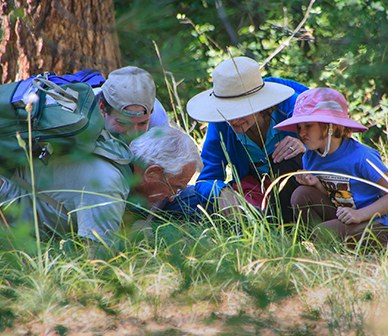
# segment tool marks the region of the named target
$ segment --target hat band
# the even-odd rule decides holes
[[[148,111],[147,110],[137,111],[133,111],[127,110],[124,108],[120,109],[122,110],[118,110],[118,112],[124,115],[129,117],[133,117],[147,115],[148,113]],[[151,110],[151,112],[150,115],[152,112]]]
[[[214,95],[216,98],[225,99],[233,98],[237,98],[250,95],[259,91],[264,87],[265,83],[264,81],[262,84],[254,88],[243,93],[237,95],[225,96],[217,95],[213,90],[210,94],[210,95]]]

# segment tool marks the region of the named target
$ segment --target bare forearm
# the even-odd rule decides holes
[[[362,219],[362,221],[369,221],[369,220],[374,217],[378,217],[377,218],[386,214],[388,214],[388,194],[382,197],[375,202],[370,205],[358,210],[359,214]]]

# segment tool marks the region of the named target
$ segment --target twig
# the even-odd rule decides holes
[[[186,17],[183,18],[185,19],[181,19],[181,23],[191,25],[192,27],[196,32],[199,36],[203,36],[204,38],[203,42],[200,42],[206,45],[209,49],[210,50],[212,50],[212,45],[216,48],[221,51],[224,49],[219,45],[218,45],[216,41],[206,34],[200,31],[196,26],[193,21]],[[210,41],[211,43],[211,44],[209,43]]]
[[[170,76],[173,87],[173,92],[176,102],[181,118],[178,118],[177,112],[176,114],[176,118],[177,122],[182,121],[184,125],[184,128],[187,134],[190,134],[194,127],[190,128],[187,121],[184,117],[184,114],[181,112],[184,111],[178,92],[178,86],[184,81],[182,80],[181,80],[177,83],[172,73],[168,71],[169,76]],[[196,125],[196,122],[193,124]]]
[[[305,14],[303,19],[302,20],[286,41],[277,48],[263,63],[260,67],[260,69],[262,68],[279,53],[287,46],[289,45],[291,40],[302,27],[305,23],[311,11],[312,7],[315,2],[315,0],[311,0]]]
[[[177,89],[179,85],[184,81],[182,80],[177,83],[172,73],[167,71],[164,66],[162,60],[158,47],[155,41],[153,41],[154,45],[163,73],[168,92],[176,123],[181,127],[180,122],[181,120],[184,125],[184,128],[188,135],[191,131],[187,122],[182,115],[183,108],[181,104]],[[167,77],[168,75],[171,79],[172,85],[170,83]],[[178,111],[180,112],[181,118],[178,117]],[[174,100],[175,97],[175,102]]]
[[[153,41],[154,47],[158,57],[163,73],[166,85],[168,90],[170,101],[174,114],[175,115],[177,115],[176,108],[173,97],[172,92],[173,91],[169,82],[167,78],[167,73],[163,64],[161,56],[157,45],[155,41]]]
[[[218,15],[224,26],[230,38],[233,45],[237,45],[238,43],[238,36],[232,26],[228,18],[221,0],[216,0],[215,3]]]
[[[44,270],[43,269],[43,262],[41,246],[41,241],[40,237],[38,216],[37,209],[37,203],[35,183],[35,174],[33,158],[32,147],[32,124],[31,115],[33,107],[32,102],[28,102],[25,108],[27,112],[28,117],[27,122],[28,120],[28,156],[27,154],[28,159],[30,175],[31,175],[32,203],[33,216],[35,231],[36,241],[38,254],[39,266],[40,271]]]
[[[10,228],[9,224],[2,210],[0,208],[0,216],[2,220],[7,228]]]

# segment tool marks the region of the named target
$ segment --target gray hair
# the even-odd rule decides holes
[[[163,168],[166,174],[179,175],[182,171],[184,166],[190,163],[195,163],[198,171],[202,168],[202,162],[195,144],[193,140],[185,133],[175,128],[168,126],[157,126],[152,128],[131,142],[129,146],[135,161],[140,161],[147,167],[154,164]]]

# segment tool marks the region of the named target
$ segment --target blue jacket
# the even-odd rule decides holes
[[[229,161],[234,166],[233,171],[240,179],[249,174],[251,161],[243,145],[227,122],[218,122],[216,123],[209,123],[206,136],[201,155],[203,161],[204,167],[199,176],[196,183],[196,190],[200,196],[205,197],[202,201],[206,202],[210,195],[218,196],[222,188],[226,186],[225,180],[226,176],[225,168]],[[274,130],[272,127],[276,124],[290,117],[293,111],[295,102],[299,94],[308,89],[308,87],[291,80],[269,77],[263,81],[275,82],[292,87],[295,91],[294,95],[289,98],[278,105],[278,109],[272,113],[272,119],[270,127],[267,134],[265,144],[268,155],[272,154],[274,150],[274,143],[278,142],[288,135],[295,137],[297,134]],[[224,144],[228,159],[225,157],[222,141]]]

